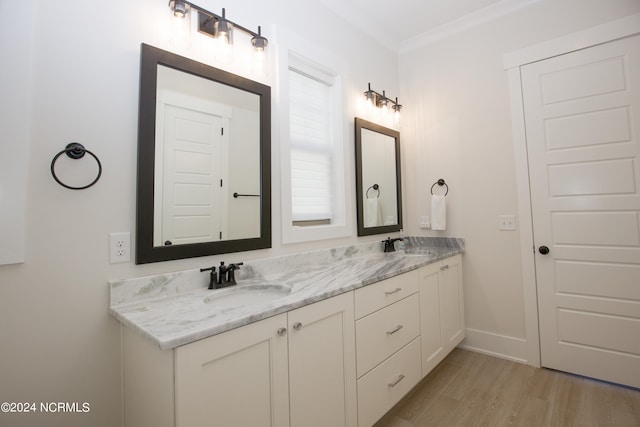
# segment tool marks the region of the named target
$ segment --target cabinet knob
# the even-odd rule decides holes
[[[293,324],[293,328],[296,330],[297,330],[301,329],[302,325],[302,324],[303,323],[297,322]]]
[[[286,328],[282,327],[277,330],[277,334],[280,336],[284,336],[286,334],[287,330]]]
[[[544,246],[540,246],[538,250],[539,250],[539,253],[543,255],[547,255],[550,251],[548,247],[543,245]]]

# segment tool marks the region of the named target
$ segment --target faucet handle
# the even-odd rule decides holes
[[[210,281],[208,289],[214,289],[214,284],[218,283],[217,282],[217,277],[216,268],[217,267],[213,266],[209,268],[202,268],[201,267],[200,272],[211,271],[210,276]]]
[[[228,266],[227,269],[228,278],[227,279],[228,283],[232,285],[236,284],[235,275],[235,270],[240,268],[241,265],[243,265],[243,261],[239,263],[233,263]]]

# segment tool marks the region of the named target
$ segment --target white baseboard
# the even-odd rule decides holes
[[[513,337],[467,328],[466,331],[466,337],[459,346],[461,348],[505,359],[520,363],[527,364],[526,341],[525,339]]]

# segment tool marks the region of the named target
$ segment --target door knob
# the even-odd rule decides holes
[[[543,245],[538,248],[539,253],[543,255],[547,255],[550,251],[548,247]]]

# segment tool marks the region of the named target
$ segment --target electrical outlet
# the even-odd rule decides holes
[[[130,249],[130,232],[119,232],[117,233],[110,233],[110,263],[116,263],[129,262],[131,258]]]
[[[498,229],[504,231],[515,231],[516,229],[516,223],[515,216],[513,215],[499,215],[498,218]]]

